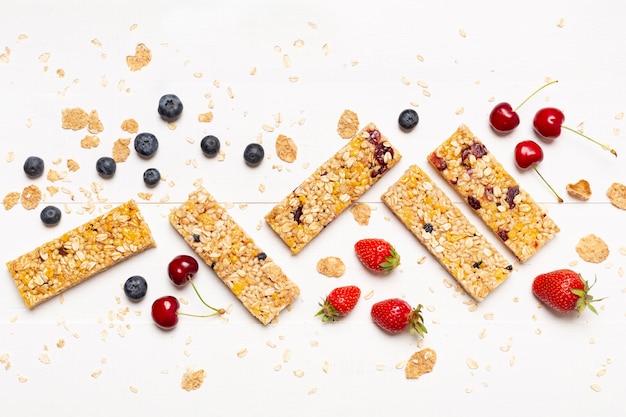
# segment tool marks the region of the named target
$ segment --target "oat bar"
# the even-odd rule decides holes
[[[441,175],[494,232],[514,254],[520,262],[526,261],[559,232],[559,228],[545,212],[503,167],[486,147],[467,127],[461,125],[454,134],[440,145],[429,155],[428,159]]]
[[[230,216],[225,208],[220,205],[206,189],[200,187],[190,194],[188,200],[170,212],[169,219],[172,225],[201,259],[214,270],[218,277],[222,280],[253,316],[267,326],[282,310],[293,302],[299,294],[299,288],[286,276],[278,265],[257,246],[253,240]]]
[[[401,159],[401,155],[378,130],[375,124],[370,123],[279,203],[264,217],[266,221],[291,250],[292,254],[297,254],[333,220],[361,196]]]
[[[395,184],[394,184],[382,195],[381,199],[410,231],[457,281],[467,293],[477,301],[481,301],[508,277],[513,268],[511,263],[490,243],[486,239],[431,179],[425,172],[416,165],[412,165]]]
[[[149,228],[134,201],[130,200],[102,215],[23,255],[12,261],[7,262],[6,265],[26,306],[31,308],[52,297],[78,284],[96,274],[130,257],[156,245]]]

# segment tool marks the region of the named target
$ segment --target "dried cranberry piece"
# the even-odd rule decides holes
[[[299,224],[301,224],[301,217],[303,213],[302,212],[303,208],[302,205],[299,205],[292,213],[294,217],[294,221],[295,221]]]
[[[482,158],[482,157],[488,153],[487,149],[484,144],[480,143],[473,143],[471,146],[471,153],[478,159]]]
[[[489,201],[492,201],[494,196],[493,191],[493,187],[489,186],[487,186],[485,187],[485,191],[483,197],[483,198]]]
[[[442,171],[446,169],[447,168],[447,164],[445,160],[434,153],[431,153],[429,157],[430,162],[437,170]]]
[[[379,131],[377,130],[371,130],[373,131],[368,131],[369,134],[368,141],[374,144],[377,144],[379,141],[381,137],[381,135]]]
[[[497,232],[497,234],[501,239],[504,242],[508,240],[508,231],[500,229]]]
[[[374,154],[375,159],[377,163],[381,166],[378,169],[371,172],[371,176],[372,178],[382,174],[388,170],[387,162],[386,164],[385,159],[385,155],[388,151],[393,159],[394,153],[393,147],[386,146],[382,143],[377,143],[375,147]]]
[[[519,186],[516,185],[508,188],[507,193],[505,200],[511,209],[515,207],[514,199],[519,193]]]
[[[467,199],[468,203],[473,209],[477,210],[481,208],[481,204],[479,200],[473,196],[469,196]]]

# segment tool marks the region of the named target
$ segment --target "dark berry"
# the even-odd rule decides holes
[[[144,183],[148,186],[152,187],[159,183],[159,182],[161,178],[160,172],[155,168],[148,168],[148,169],[144,171],[143,178]]]
[[[157,137],[151,133],[147,133],[139,133],[135,138],[134,143],[134,147],[136,151],[141,157],[145,158],[149,158],[153,156],[156,152],[159,146]]]
[[[55,226],[60,222],[62,213],[60,209],[55,206],[47,206],[40,212],[40,218],[43,223],[48,226]]]
[[[252,143],[247,145],[244,151],[243,156],[246,163],[250,166],[255,167],[259,165],[262,161],[264,157],[264,150],[261,144],[256,143]]]
[[[29,178],[36,178],[42,175],[44,171],[44,161],[40,158],[36,156],[29,156],[26,160],[23,167],[24,171]]]
[[[124,292],[128,298],[134,301],[138,301],[144,298],[147,292],[147,288],[148,286],[146,280],[141,276],[136,275],[130,277],[125,281],[124,288]]]
[[[219,152],[220,148],[220,142],[218,138],[212,135],[208,135],[203,138],[201,142],[201,149],[204,155],[208,157],[213,157]]]
[[[176,95],[172,94],[167,94],[160,97],[158,108],[158,112],[162,119],[168,121],[174,121],[179,118],[182,113],[183,109],[183,105],[180,99]]]
[[[430,223],[426,223],[423,227],[424,231],[426,231],[428,233],[432,233],[432,232],[434,229],[433,225]]]
[[[419,123],[419,118],[418,114],[415,110],[411,109],[406,109],[401,112],[398,119],[398,123],[403,130],[411,130]]]
[[[257,259],[261,261],[263,261],[267,259],[267,257],[266,253],[262,252],[261,252],[257,255]]]
[[[116,163],[114,159],[110,157],[102,157],[97,160],[96,165],[96,169],[100,176],[104,178],[111,178],[115,174],[116,170]]]

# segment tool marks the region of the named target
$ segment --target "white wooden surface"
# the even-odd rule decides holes
[[[609,204],[606,191],[615,180],[626,184],[624,122],[620,116],[626,109],[624,4],[616,1],[530,1],[508,7],[500,2],[291,2],[287,1],[249,2],[124,2],[116,0],[89,5],[84,2],[13,2],[3,5],[0,33],[1,61],[0,197],[34,183],[43,189],[52,184],[68,191],[46,196],[37,209],[0,209],[1,252],[5,262],[80,224],[112,205],[136,198],[159,246],[114,268],[31,311],[25,309],[5,269],[0,280],[0,388],[6,415],[89,415],[177,413],[311,415],[329,412],[380,414],[392,409],[435,416],[474,412],[484,415],[558,415],[596,411],[596,415],[619,416],[626,372],[624,219],[626,214]],[[380,195],[413,162],[425,168],[481,230],[489,232],[428,166],[425,156],[462,123],[467,124],[557,222],[563,231],[472,312],[466,298],[443,284],[451,279],[380,202]],[[184,200],[198,179],[220,202],[234,204],[229,212],[301,287],[302,295],[274,326],[263,327],[250,316],[208,268],[202,267],[195,281],[207,302],[232,307],[226,321],[182,318],[175,331],[158,330],[149,318],[151,300],[170,293],[187,299],[186,312],[203,311],[191,288],[174,289],[165,270],[170,258],[190,251],[165,219],[170,209]],[[375,122],[405,158],[361,199],[374,208],[369,226],[359,226],[347,211],[297,256],[293,256],[262,220],[271,207],[346,142],[336,134],[337,121],[344,108],[356,111],[362,123]],[[593,295],[608,297],[599,304],[600,315],[560,317],[539,306],[529,287],[538,273],[570,266],[596,282]],[[536,174],[515,169],[512,150],[519,140],[536,139],[531,124],[534,111],[548,104],[564,110],[567,124],[617,149],[618,159],[570,132],[544,146],[545,159],[538,168],[566,200],[559,205]],[[424,341],[408,334],[388,336],[371,323],[368,310],[376,300],[397,296],[428,307],[425,316],[429,331]],[[153,160],[142,160],[133,152],[110,181],[98,178],[93,167],[98,156],[109,155],[115,139],[134,136],[120,130],[122,120],[136,118],[141,130],[156,133],[161,145]],[[386,277],[366,273],[352,252],[352,244],[361,237],[383,237],[393,242],[403,258],[401,267]],[[373,298],[362,299],[348,319],[326,325],[314,316],[319,302],[334,286],[356,284]],[[487,116],[495,103],[507,100],[514,106],[549,78],[559,80],[520,109],[521,123],[514,133],[500,138],[489,129]],[[105,127],[98,148],[82,149],[79,142],[88,132],[61,129],[61,110],[69,106],[97,111]],[[59,182],[27,179],[21,165],[29,154],[43,156],[47,167],[63,172],[70,157],[82,167]],[[434,371],[416,380],[405,380],[402,362],[422,346],[435,349],[439,357]],[[574,251],[579,238],[592,233],[603,238],[612,252],[602,264],[584,263]],[[180,95],[186,109],[173,130],[157,117],[157,99],[166,92]],[[130,305],[120,287],[132,273],[149,278],[148,298]],[[292,137],[298,146],[298,159],[290,165],[277,159],[272,144],[279,133]],[[342,257],[348,269],[340,279],[327,278],[315,272],[318,259],[331,255]],[[262,139],[268,158],[256,169],[246,168],[241,155],[246,144]],[[124,61],[140,42],[152,49],[152,62],[140,71],[131,72]],[[37,218],[44,203],[70,208],[56,228],[45,228]],[[207,133],[222,139],[225,161],[203,158],[199,143]],[[568,197],[564,186],[583,177],[591,183],[593,194],[587,203]],[[205,369],[207,378],[199,390],[186,392],[179,385],[186,369]],[[421,122],[412,133],[399,131],[397,115],[407,107],[417,108]],[[151,191],[142,184],[141,174],[149,165],[158,167],[167,180]],[[93,182],[102,186],[94,213],[83,210]],[[199,123],[196,115],[213,110],[213,122]],[[139,199],[138,192],[154,192],[151,201]]]

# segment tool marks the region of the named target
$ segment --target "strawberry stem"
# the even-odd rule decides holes
[[[608,151],[612,153],[616,158],[617,156],[617,152],[613,149],[606,145],[601,143],[586,135],[579,131],[569,127],[562,125],[561,127],[566,130],[570,131],[579,135],[587,139],[603,148],[603,149]]]
[[[420,304],[409,314],[409,328],[410,334],[416,333],[422,337],[428,332],[425,326],[423,321],[423,317],[421,313],[422,305]]]
[[[571,289],[571,292],[579,297],[576,304],[576,309],[579,316],[586,307],[595,314],[597,315],[598,313],[596,309],[592,304],[592,303],[604,300],[604,298],[598,299],[594,299],[592,295],[589,294],[590,289],[594,286],[597,280],[597,275],[594,279],[593,284],[589,285],[587,281],[579,273],[579,278],[583,283],[584,288],[582,290],[578,289]]]
[[[533,165],[532,167],[533,169],[537,174],[549,188],[557,198],[558,202],[562,204],[563,200],[557,193],[554,189],[544,178],[536,167],[536,165]]]
[[[542,86],[536,90],[518,105],[514,110],[514,112],[517,112],[517,110],[535,95],[539,92],[546,87],[550,85],[558,82],[558,80],[554,80],[552,81],[547,83]]]

